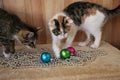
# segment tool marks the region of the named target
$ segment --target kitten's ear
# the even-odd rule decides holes
[[[29,32],[25,35],[30,38],[34,36],[34,33],[33,32]]]
[[[54,26],[55,24],[54,19],[50,19],[48,23],[49,26]]]

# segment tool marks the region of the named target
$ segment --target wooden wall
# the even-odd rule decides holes
[[[2,0],[0,0],[0,7],[1,9],[3,5]]]
[[[120,49],[120,15],[113,17],[112,20],[112,30],[110,36],[111,36],[110,40],[111,38],[111,42],[110,43]],[[120,0],[113,0],[113,9],[116,5],[120,5]]]
[[[120,6],[120,0],[4,0],[0,0],[0,7],[2,7],[6,10],[19,16],[23,21],[36,27],[40,26],[44,28],[45,29],[41,32],[39,34],[38,44],[45,43],[51,43],[51,39],[50,32],[49,32],[47,24],[49,19],[55,14],[59,12],[65,7],[71,3],[77,1],[87,1],[96,3],[104,6],[105,7],[109,8],[110,9],[117,7],[119,4]],[[103,31],[103,35],[102,39],[109,42],[110,43],[120,48],[120,15],[109,19],[105,25],[104,26]],[[78,35],[75,39],[75,41],[84,40],[85,38],[82,32],[78,32],[78,34],[76,35]],[[3,1],[3,3],[1,2]]]

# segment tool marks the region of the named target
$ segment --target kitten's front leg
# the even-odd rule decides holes
[[[61,40],[57,39],[53,39],[52,46],[53,50],[55,54],[56,58],[60,58],[60,48]]]
[[[15,52],[15,47],[14,49],[15,45],[15,41],[13,40],[7,40],[7,42],[3,42],[2,45],[3,43],[3,55],[7,58],[8,58],[12,55],[10,54]]]
[[[100,44],[102,32],[100,30],[98,31],[93,33],[93,35],[95,38],[95,39],[94,43],[89,47],[94,48],[98,48]]]
[[[70,47],[73,41],[78,30],[78,27],[76,26],[71,26],[71,28],[68,34],[68,36],[65,44],[63,48],[65,48]]]
[[[3,50],[3,54],[5,58],[9,58],[11,55],[10,51],[10,47],[4,45]]]
[[[9,58],[11,54],[9,53],[5,53],[7,52],[3,51],[3,54],[5,58]]]

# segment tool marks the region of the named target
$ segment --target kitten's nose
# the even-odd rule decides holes
[[[32,42],[29,46],[32,48],[35,48],[34,42],[33,44]]]

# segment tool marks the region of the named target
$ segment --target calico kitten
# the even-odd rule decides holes
[[[52,37],[53,40],[52,43],[53,46],[52,46],[56,56],[58,58],[60,57],[60,53],[59,55],[61,48],[60,49],[61,44],[61,40],[65,38],[67,38],[66,42],[63,48],[69,47],[72,43],[76,34],[76,33],[78,30],[82,30],[86,33],[87,37],[87,39],[83,42],[79,42],[78,46],[86,46],[89,42],[91,40],[90,38],[91,34],[95,39],[94,43],[90,46],[93,48],[98,48],[100,44],[102,32],[101,33],[101,29],[103,25],[109,16],[114,16],[120,13],[120,5],[116,8],[112,10],[109,10],[99,5],[93,3],[87,2],[76,2],[74,3],[73,3],[68,6],[61,12],[57,14],[52,18],[50,20],[48,24]]]
[[[15,40],[17,40],[24,45],[28,47],[35,48],[35,43],[38,36],[37,32],[41,29],[37,29],[30,26],[22,22],[16,15],[8,13],[8,12],[2,9],[0,9],[0,42],[2,45],[3,49],[3,53],[6,58],[10,57],[10,54],[15,52]]]

